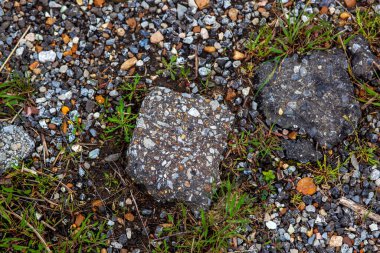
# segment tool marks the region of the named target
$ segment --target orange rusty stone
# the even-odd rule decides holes
[[[35,69],[39,66],[39,62],[37,61],[33,62],[33,63],[29,65],[29,69],[33,71]]]
[[[314,182],[312,178],[308,177],[305,177],[298,181],[297,186],[297,191],[305,195],[312,195],[317,191],[317,187]]]

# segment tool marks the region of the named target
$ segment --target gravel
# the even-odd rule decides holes
[[[263,200],[254,205],[268,206],[269,218],[263,222],[257,217],[250,217],[256,230],[246,233],[247,240],[236,240],[237,247],[231,246],[230,251],[271,252],[379,252],[377,223],[357,216],[352,210],[339,205],[339,197],[344,196],[379,214],[378,188],[380,184],[379,168],[364,162],[357,155],[357,163],[344,163],[359,146],[351,139],[346,139],[360,119],[360,127],[357,131],[361,144],[378,145],[380,122],[378,110],[371,104],[362,112],[367,116],[361,120],[352,84],[348,77],[346,57],[338,50],[325,53],[313,53],[307,57],[295,56],[287,58],[277,73],[277,79],[266,86],[262,93],[257,93],[258,80],[251,80],[242,73],[249,70],[249,63],[258,63],[246,55],[245,45],[251,32],[256,36],[260,26],[273,23],[278,3],[263,1],[213,1],[210,6],[201,10],[194,1],[108,1],[101,7],[95,7],[92,1],[0,1],[0,66],[10,53],[29,24],[31,28],[6,67],[29,75],[36,91],[27,102],[35,108],[30,116],[21,111],[19,124],[32,133],[31,129],[45,136],[49,154],[43,162],[44,148],[39,137],[21,140],[37,142],[27,153],[33,158],[32,169],[40,169],[49,164],[59,168],[65,164],[59,153],[65,149],[78,155],[79,164],[64,178],[73,183],[74,197],[83,203],[98,198],[93,187],[105,187],[105,180],[89,180],[95,174],[109,173],[116,163],[122,169],[124,157],[119,150],[113,153],[99,140],[106,126],[104,120],[123,96],[121,86],[132,81],[130,77],[137,73],[142,76],[138,87],[171,86],[172,100],[162,95],[163,108],[173,109],[172,98],[179,97],[187,106],[189,114],[178,110],[183,117],[169,113],[168,117],[148,107],[140,111],[156,112],[157,117],[149,119],[142,113],[139,117],[144,119],[151,129],[139,129],[146,135],[134,134],[140,142],[130,145],[138,151],[139,157],[153,157],[144,161],[146,167],[150,165],[160,169],[154,174],[143,170],[142,164],[133,169],[132,160],[126,171],[138,182],[148,185],[148,190],[160,201],[188,200],[191,193],[198,194],[189,205],[208,208],[210,195],[208,184],[211,173],[218,182],[221,156],[226,145],[227,130],[233,128],[232,133],[239,134],[243,131],[255,132],[266,118],[272,133],[280,137],[284,151],[272,154],[258,164],[251,162],[258,155],[256,146],[247,146],[247,159],[237,162],[238,179],[255,192],[250,197]],[[145,251],[134,246],[146,235],[139,223],[116,224],[115,213],[134,212],[134,202],[122,194],[116,194],[122,210],[101,207],[99,212],[113,223],[107,234],[111,242],[108,252],[123,248],[135,253]],[[340,157],[339,180],[328,185],[320,184],[315,195],[302,197],[301,206],[291,203],[295,194],[294,183],[303,177],[314,177],[310,171],[318,167],[312,162],[307,169],[291,160],[287,165],[284,158],[304,162],[317,160],[325,153],[331,164],[334,157]],[[212,111],[211,119],[217,122],[214,113],[232,115],[224,107],[225,101],[236,115],[236,125],[229,121],[217,131],[223,132],[220,138],[210,137],[200,140],[184,131],[185,139],[160,139],[164,135],[181,137],[171,125],[179,126],[175,119],[186,125],[204,116],[205,111]],[[347,45],[355,77],[376,86],[372,61],[376,51],[371,52],[366,42],[357,36]],[[173,212],[169,205],[156,205],[152,198],[141,198],[142,192],[138,191],[136,198],[149,235],[158,237],[162,227],[154,225],[167,223],[167,213]],[[339,17],[340,13],[347,11],[344,4],[324,0],[311,2],[305,11],[339,24],[339,29],[352,30],[351,21],[343,22]],[[189,191],[174,191],[175,187],[186,187],[187,171],[175,180],[171,178],[176,172],[173,163],[181,164],[185,152],[180,153],[181,157],[172,158],[159,152],[177,153],[170,148],[190,144],[192,149],[189,153],[199,155],[188,160],[185,165],[191,177]],[[190,69],[190,78],[173,81],[156,72],[164,68],[162,58],[169,59],[175,55],[178,63]],[[303,1],[283,1],[283,10],[291,17],[306,6]],[[262,170],[274,170],[277,177],[266,194],[259,191],[268,185],[261,184]],[[217,143],[219,154],[212,154],[213,162],[208,166],[196,166],[197,160],[206,165],[209,151],[205,146]],[[197,98],[199,93],[205,94],[206,109],[200,109],[199,104],[186,102]],[[169,124],[165,131],[155,135],[149,133],[157,127],[158,121]],[[274,66],[262,65],[253,72],[263,77]],[[54,201],[67,197],[68,191],[64,187],[53,195]],[[294,118],[288,117],[287,104],[291,110],[294,97],[297,102]],[[0,140],[6,140],[6,154],[10,152],[10,146],[13,142],[8,134]],[[167,168],[154,160],[154,153],[158,153],[160,162],[173,161]],[[373,10],[380,11],[380,5],[367,0],[359,6],[371,4]],[[73,123],[80,119],[85,130],[78,132]],[[298,102],[311,102],[306,111],[302,111]],[[23,153],[15,152],[9,156],[29,159]],[[97,101],[98,94],[108,101],[106,105]],[[49,15],[57,20],[51,25],[46,25]],[[322,6],[328,7],[328,14],[319,14]],[[63,116],[61,108],[68,105],[69,112]],[[201,173],[199,178],[191,174],[193,169]],[[289,137],[292,132],[298,133],[295,141]],[[329,247],[330,243],[339,244],[339,248]],[[201,128],[192,131],[200,136]],[[130,66],[121,66],[130,59]],[[205,46],[212,47],[210,52],[205,51]],[[198,79],[192,81],[197,69]],[[225,92],[235,94],[229,99]],[[174,91],[186,91],[185,96]],[[121,225],[123,231],[115,235]],[[350,117],[350,122],[345,121],[345,116]],[[268,91],[272,84],[275,89]]]

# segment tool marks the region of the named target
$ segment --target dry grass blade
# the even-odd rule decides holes
[[[10,214],[16,218],[21,221],[24,221],[25,223],[33,232],[38,238],[45,247],[46,251],[50,253],[52,253],[52,252],[47,244],[45,240],[40,234],[30,223],[25,220],[19,215],[11,211],[8,211]]]
[[[141,223],[144,229],[144,231],[148,239],[148,241],[150,241],[149,234],[147,231],[146,227],[142,219],[139,209],[133,194],[131,190],[130,193],[130,194],[132,198],[134,204],[136,208],[137,213],[139,217]],[[148,246],[150,249],[150,244]]]
[[[366,216],[376,222],[380,223],[380,215],[377,214],[372,212],[364,207],[360,205],[355,203],[355,202],[344,197],[341,197],[339,201],[340,204],[350,209],[363,216]]]
[[[4,62],[0,68],[0,72],[4,69],[7,63],[10,59],[18,47],[21,41],[26,35],[30,29],[32,27],[29,25],[26,30],[18,41],[17,43],[13,49],[10,54]]]

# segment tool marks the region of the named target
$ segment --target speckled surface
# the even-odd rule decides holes
[[[35,146],[34,141],[22,127],[14,125],[0,125],[0,175],[7,169],[11,167],[12,164],[17,164],[18,161],[23,159],[27,157],[33,150]]]
[[[129,159],[127,169],[130,175],[136,182],[144,185],[149,193],[159,201],[182,201],[194,208],[207,208],[211,203],[210,198],[213,185],[219,183],[219,165],[223,157],[223,153],[227,145],[226,141],[235,116],[224,106],[213,100],[208,100],[200,96],[195,96],[185,93],[178,93],[166,88],[156,87],[146,96],[142,104],[130,147],[127,153]]]
[[[358,78],[368,81],[373,85],[378,86],[380,85],[380,81],[379,78],[376,78],[376,72],[380,71],[376,66],[380,66],[380,60],[372,53],[370,49],[369,44],[364,37],[359,35],[350,40],[348,45],[348,49],[350,53],[352,58],[352,62],[351,62],[353,74]]]
[[[268,125],[275,124],[283,128],[299,130],[306,133],[318,143],[323,146],[331,147],[342,141],[345,138],[354,130],[361,116],[359,105],[354,96],[354,87],[347,72],[348,64],[344,52],[338,49],[327,51],[315,51],[302,58],[297,55],[287,58],[273,71],[275,67],[273,63],[265,63],[260,66],[257,72],[259,81],[258,83],[263,85],[259,106],[266,118]],[[270,79],[267,83],[264,80]]]

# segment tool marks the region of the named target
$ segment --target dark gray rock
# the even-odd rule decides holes
[[[228,133],[234,120],[234,115],[216,101],[206,99],[200,96],[195,96],[185,93],[178,93],[166,88],[157,87],[152,90],[143,101],[136,127],[127,155],[129,159],[127,170],[132,178],[138,183],[143,184],[149,193],[159,201],[182,201],[188,203],[193,209],[206,208],[211,204],[210,198],[213,183],[219,183],[219,165],[223,157],[223,152],[226,147],[226,142]]]
[[[35,146],[34,141],[22,127],[14,125],[7,125],[1,126],[0,124],[0,175],[7,169],[11,167],[13,164],[17,164],[19,160],[26,158],[33,150]]]
[[[282,140],[281,145],[284,150],[285,155],[287,159],[300,161],[300,162],[304,163],[309,162],[309,161],[314,162],[322,158],[322,154],[317,149],[313,142],[308,140],[302,139],[300,139],[295,141],[291,140]]]
[[[317,142],[321,145],[325,145],[329,147],[333,146],[341,141],[350,134],[354,130],[361,115],[359,104],[354,97],[354,88],[346,71],[348,66],[345,55],[342,51],[337,49],[329,51],[314,51],[309,55],[301,58],[297,55],[287,58],[276,68],[275,63],[268,62],[261,65],[258,70],[259,90],[261,88],[259,109],[263,111],[269,125],[276,124],[283,128],[290,129],[298,129],[302,132],[305,132]]]
[[[376,75],[376,71],[380,76],[380,69],[375,65],[380,66],[380,61],[371,51],[369,47],[369,43],[362,36],[358,35],[351,40],[348,45],[348,49],[351,54],[352,58],[351,62],[352,68],[353,73],[356,77],[366,81],[370,81],[371,84],[380,85],[380,79]]]

